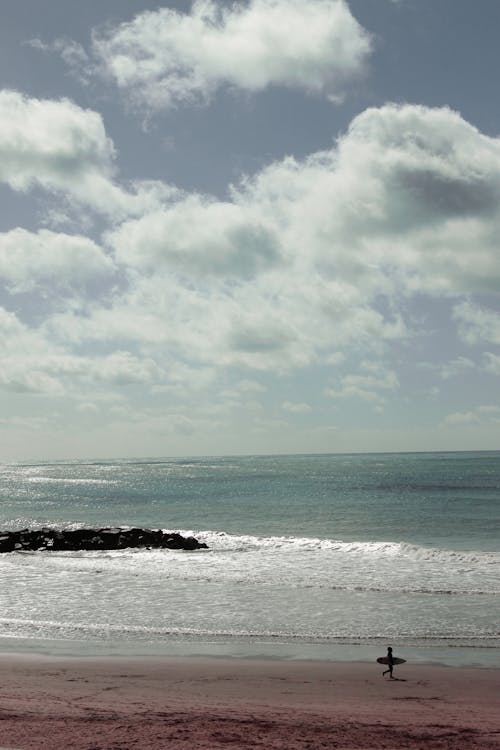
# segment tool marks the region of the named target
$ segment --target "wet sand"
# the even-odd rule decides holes
[[[394,750],[401,748],[480,749],[500,748],[500,669],[477,669],[405,664],[394,669],[395,680],[382,678],[383,667],[374,663],[284,661],[213,658],[65,658],[4,655],[0,657],[0,743],[8,748],[107,750],[179,748],[219,749],[282,748],[286,750],[332,748],[383,748]]]

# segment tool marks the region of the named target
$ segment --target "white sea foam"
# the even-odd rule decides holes
[[[208,542],[211,548],[193,553],[156,549],[151,550],[135,549],[100,552],[48,552],[16,553],[6,556],[6,566],[21,569],[24,575],[37,564],[54,587],[59,579],[64,587],[70,576],[74,584],[93,582],[92,576],[103,577],[103,581],[126,589],[130,582],[142,581],[151,589],[151,581],[167,582],[179,591],[192,585],[221,586],[260,587],[278,587],[289,592],[310,589],[331,596],[335,593],[370,594],[384,593],[401,596],[482,597],[500,594],[500,563],[498,555],[490,553],[458,553],[448,550],[429,550],[413,545],[394,543],[355,543],[316,539],[281,537],[258,537],[231,535],[215,532],[194,532],[182,530],[184,534],[192,534]]]
[[[385,541],[348,541],[331,539],[283,536],[257,537],[259,536],[229,534],[222,531],[198,530],[178,530],[181,534],[195,537],[204,542],[212,549],[220,551],[279,550],[286,552],[337,552],[345,554],[364,555],[393,558],[404,557],[417,560],[500,565],[500,553],[477,551],[466,551],[434,548],[401,542]]]

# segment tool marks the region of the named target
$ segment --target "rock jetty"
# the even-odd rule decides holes
[[[37,530],[24,529],[17,531],[0,531],[0,553],[20,551],[85,551],[113,550],[131,548],[159,548],[191,551],[208,547],[204,542],[200,542],[193,537],[183,537],[180,533],[138,528],[107,527],[96,529],[85,528],[74,530],[59,530],[45,527]]]

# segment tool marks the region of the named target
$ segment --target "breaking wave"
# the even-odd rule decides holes
[[[471,550],[457,550],[428,547],[403,542],[383,541],[347,541],[331,539],[285,536],[260,537],[249,535],[235,535],[220,531],[212,531],[178,530],[181,534],[194,536],[200,540],[206,542],[210,549],[220,552],[226,551],[241,552],[261,550],[278,550],[292,553],[311,552],[339,553],[357,555],[369,555],[388,558],[403,557],[414,560],[467,564],[485,563],[500,566],[500,553]]]

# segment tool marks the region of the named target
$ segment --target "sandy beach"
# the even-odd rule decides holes
[[[26,749],[124,750],[128,748],[235,748],[284,748],[288,750],[326,748],[500,748],[500,670],[463,668],[405,664],[395,670],[395,680],[383,679],[379,664],[355,663],[189,658],[64,658],[3,655],[0,659],[0,741],[4,747]]]

